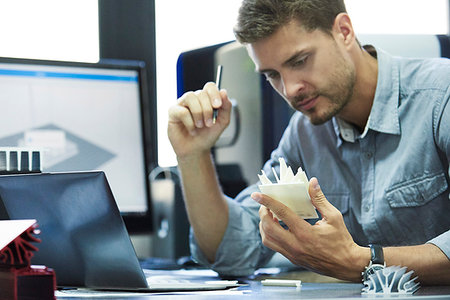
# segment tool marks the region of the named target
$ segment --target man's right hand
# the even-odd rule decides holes
[[[228,206],[218,182],[210,151],[222,133],[229,124],[232,105],[225,90],[219,91],[215,83],[206,83],[202,90],[186,93],[178,99],[178,103],[169,109],[168,135],[178,160],[178,167],[182,178],[183,192],[188,217],[195,234],[197,243],[204,254],[210,262],[214,261],[216,253],[228,224]],[[213,109],[218,109],[218,114],[215,124],[213,124]]]
[[[210,82],[205,85],[203,89],[193,92],[186,92],[183,96],[179,98],[176,105],[169,108],[168,136],[174,150],[178,158],[188,157],[189,156],[209,152],[230,122],[230,115],[232,106],[225,90],[219,91],[215,83]],[[214,125],[213,124],[213,109],[218,109],[218,116]]]

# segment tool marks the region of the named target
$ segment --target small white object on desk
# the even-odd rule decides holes
[[[302,280],[296,280],[276,279],[264,279],[266,280],[262,280],[261,282],[263,286],[282,286],[295,287],[298,289],[300,289],[302,284],[301,281]]]

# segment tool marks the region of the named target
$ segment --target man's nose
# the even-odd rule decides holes
[[[292,97],[296,97],[298,95],[303,91],[305,87],[305,83],[303,79],[298,76],[296,76],[293,72],[289,72],[283,76],[283,92],[286,98],[291,99]]]

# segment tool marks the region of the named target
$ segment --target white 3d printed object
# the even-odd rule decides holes
[[[417,276],[412,279],[410,279],[414,271],[410,271],[406,273],[407,268],[398,266],[390,266],[383,269],[377,271],[373,274],[369,276],[368,280],[364,281],[364,286],[361,293],[364,294],[373,294],[392,295],[399,294],[401,295],[412,294],[418,290],[420,286],[419,282],[416,283],[415,281],[418,277]]]
[[[309,183],[308,179],[304,171],[300,167],[295,175],[294,174],[290,166],[288,167],[284,159],[279,157],[280,167],[280,177],[278,177],[274,169],[272,169],[277,182],[273,183],[268,179],[264,171],[261,171],[262,175],[257,174],[262,184],[259,187],[260,191],[264,194],[282,203],[292,209],[296,214],[305,219],[319,218],[315,208],[312,204],[308,191]]]

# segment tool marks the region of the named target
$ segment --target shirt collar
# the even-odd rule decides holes
[[[377,48],[378,74],[377,85],[374,99],[370,114],[366,125],[362,134],[357,131],[354,126],[337,117],[333,117],[333,126],[336,132],[337,136],[348,142],[352,142],[365,137],[369,129],[389,134],[400,134],[399,116],[398,112],[399,92],[399,73],[398,66],[393,61],[392,56]],[[342,145],[342,141],[338,138],[338,146]]]
[[[399,115],[398,108],[400,91],[399,74],[399,69],[398,65],[390,55],[380,49],[377,48],[378,72],[377,85],[374,99],[368,122],[369,128],[370,129],[384,133],[400,135],[400,130]]]
[[[357,139],[361,139],[365,137],[369,129],[369,125],[370,121],[369,120],[364,129],[363,133],[359,134],[358,130],[351,124],[337,117],[333,118],[333,123],[336,134],[341,137],[344,141],[354,143]],[[338,139],[338,146],[340,145],[339,140],[341,139]],[[370,120],[370,116],[369,115],[369,119]]]

